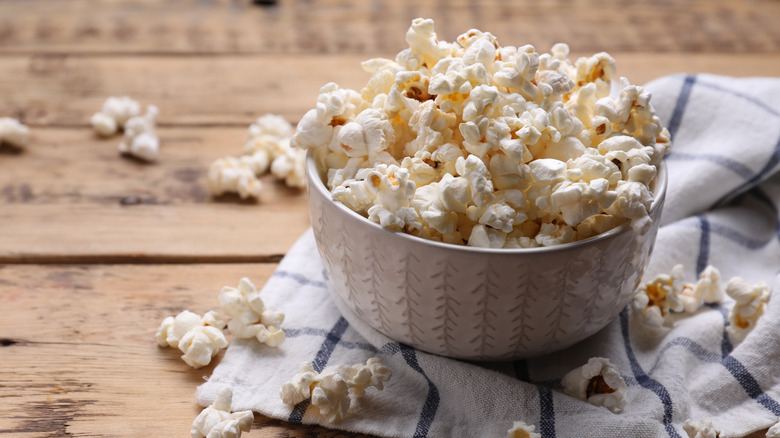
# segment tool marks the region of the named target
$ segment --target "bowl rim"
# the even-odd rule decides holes
[[[306,172],[310,188],[314,188],[322,196],[348,215],[381,232],[389,233],[412,244],[425,245],[444,250],[495,255],[545,254],[573,250],[592,245],[601,241],[610,239],[626,232],[633,232],[629,223],[625,223],[603,233],[578,241],[549,246],[529,248],[486,248],[452,244],[423,238],[406,233],[385,228],[354,211],[342,203],[333,200],[330,192],[325,185],[318,168],[314,150],[309,149],[306,155]],[[652,214],[664,203],[668,182],[668,172],[666,162],[663,158],[658,167],[657,175],[653,182],[656,190],[653,191],[654,197],[648,213]]]

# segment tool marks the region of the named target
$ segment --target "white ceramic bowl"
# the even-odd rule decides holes
[[[329,275],[330,290],[364,322],[392,339],[432,353],[456,358],[484,360],[534,357],[565,348],[594,334],[615,318],[628,302],[639,283],[655,241],[667,183],[666,167],[663,163],[654,184],[655,199],[649,212],[654,224],[645,235],[638,235],[626,224],[602,234],[582,241],[550,247],[526,249],[484,249],[440,243],[385,229],[333,200],[310,153],[307,163],[310,211],[317,245]]]

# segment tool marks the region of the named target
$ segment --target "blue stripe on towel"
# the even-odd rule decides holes
[[[638,383],[644,388],[650,390],[658,396],[662,403],[663,407],[663,417],[662,422],[669,436],[673,438],[682,438],[672,425],[672,418],[673,414],[672,401],[668,391],[662,384],[648,376],[641,367],[636,358],[631,345],[629,336],[628,315],[628,306],[620,314],[620,322],[626,353],[633,373]]]
[[[774,240],[774,236],[764,240],[758,240],[748,237],[733,229],[720,224],[714,224],[710,222],[708,226],[710,235],[715,234],[721,237],[723,237],[748,249],[754,250],[759,249],[764,247]],[[689,218],[666,226],[669,227],[675,226],[694,227],[701,229],[701,222],[695,224]]]
[[[428,386],[428,393],[422,408],[415,432],[414,437],[419,438],[426,437],[437,412],[440,400],[438,390],[434,383],[430,380],[424,371],[417,362],[416,350],[403,344],[399,344],[402,356],[409,366],[423,376],[427,382]]]
[[[552,391],[546,387],[538,386],[540,402],[540,417],[539,430],[543,438],[556,438],[555,425],[555,415]]]
[[[729,371],[740,384],[748,395],[754,400],[770,411],[776,416],[780,416],[780,405],[773,399],[764,393],[755,379],[749,372],[744,365],[732,356],[728,355],[721,362],[725,368]]]
[[[678,337],[673,339],[662,347],[657,355],[654,363],[649,372],[650,376],[655,373],[655,371],[667,350],[676,346],[680,346],[684,348],[700,361],[708,363],[718,363],[723,358],[720,354],[708,351],[694,340],[687,337]]]
[[[336,346],[340,341],[343,334],[349,325],[343,317],[339,318],[330,331],[326,335],[324,340],[312,363],[314,370],[319,373],[325,368]],[[293,409],[288,418],[288,422],[296,424],[301,424],[302,419],[310,403],[310,398],[296,405]]]
[[[676,134],[679,129],[683,116],[689,100],[692,89],[697,79],[695,75],[686,75],[683,84],[668,125],[668,130],[673,141]]]
[[[339,342],[343,334],[349,326],[348,322],[342,317],[339,318],[331,330],[326,336],[312,363],[314,370],[319,373],[325,368],[336,346]]]
[[[710,224],[705,215],[699,215],[698,218],[700,222],[700,227],[701,231],[700,235],[699,252],[697,260],[696,271],[697,276],[703,272],[708,263],[710,250]]]

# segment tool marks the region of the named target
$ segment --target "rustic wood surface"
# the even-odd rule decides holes
[[[557,41],[569,42],[576,55],[606,50],[617,58],[620,73],[638,84],[676,72],[703,72],[739,76],[780,76],[780,2],[773,0],[648,1],[627,3],[617,0],[488,1],[402,0],[347,1],[153,0],[6,0],[0,3],[0,116],[15,116],[32,127],[31,144],[23,152],[0,147],[0,406],[0,435],[16,437],[185,436],[198,411],[193,390],[212,369],[190,370],[173,350],[157,348],[153,335],[162,318],[185,308],[201,313],[215,307],[218,290],[246,275],[262,286],[288,248],[309,225],[305,194],[266,178],[261,202],[243,202],[234,197],[211,198],[205,183],[206,168],[216,158],[241,152],[248,124],[263,113],[279,113],[294,123],[314,103],[318,88],[331,80],[348,87],[361,87],[367,77],[358,64],[369,57],[391,57],[404,46],[404,32],[416,16],[434,17],[440,37],[449,41],[473,26],[493,33],[506,45],[533,44],[544,51]],[[109,95],[125,95],[160,106],[161,155],[158,163],[146,164],[117,155],[118,138],[99,139],[89,130],[88,119]],[[345,436],[339,431],[287,424],[258,416],[249,437]]]

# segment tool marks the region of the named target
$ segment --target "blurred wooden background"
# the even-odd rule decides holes
[[[434,18],[440,39],[451,41],[472,27],[492,32],[505,45],[533,44],[545,52],[556,42],[568,42],[575,56],[608,50],[617,60],[619,73],[638,83],[677,72],[705,72],[738,76],[780,76],[780,0],[651,0],[453,1],[375,0],[371,1],[127,0],[5,0],[0,3],[0,115],[18,118],[32,128],[31,143],[24,152],[0,149],[0,405],[0,434],[17,437],[185,436],[200,409],[194,402],[194,389],[212,369],[189,370],[176,351],[156,347],[153,334],[163,318],[186,308],[201,313],[216,307],[218,289],[248,275],[261,286],[292,243],[309,225],[305,194],[267,179],[260,203],[239,202],[237,198],[212,199],[206,187],[206,168],[217,157],[241,154],[248,124],[265,113],[281,114],[293,123],[314,104],[319,87],[330,81],[358,89],[368,80],[359,62],[370,57],[392,57],[405,46],[405,32],[414,17]],[[118,138],[98,139],[89,128],[89,118],[111,95],[129,95],[143,104],[159,105],[160,161],[148,165],[117,156]],[[342,436],[341,432],[284,423],[259,417],[249,437],[296,436]]]

